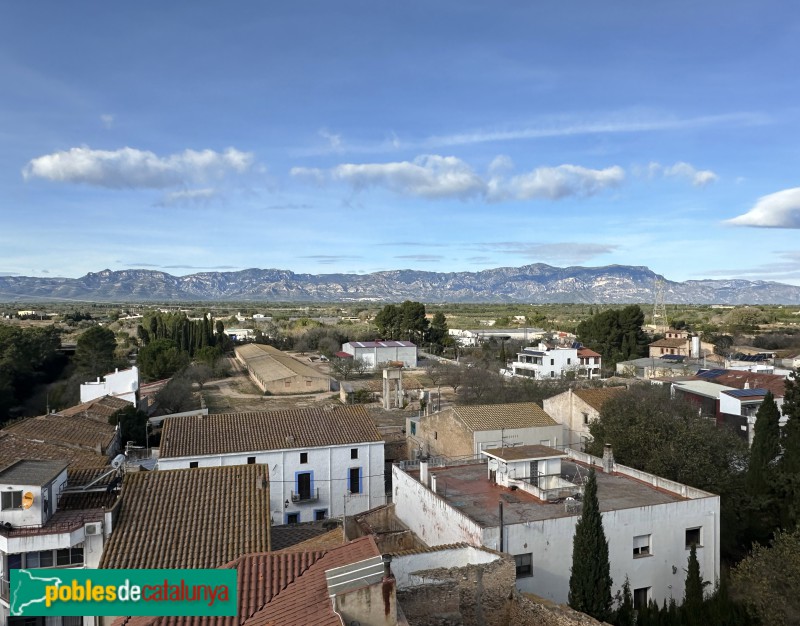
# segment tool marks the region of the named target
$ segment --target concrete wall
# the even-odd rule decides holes
[[[462,561],[460,565],[450,565],[451,559],[435,568],[417,571],[416,580],[418,584],[401,586],[398,581],[398,599],[410,624],[417,626],[439,626],[444,623],[459,624],[466,626],[501,626],[518,623],[508,620],[508,596],[514,589],[515,563],[507,557],[499,557],[490,562],[471,563]],[[411,555],[412,558],[423,555]]]
[[[301,375],[290,376],[276,380],[266,381],[256,380],[256,377],[250,372],[252,380],[256,381],[258,385],[263,391],[273,395],[307,393],[317,393],[329,391],[331,386],[327,377],[313,377]]]
[[[107,374],[103,381],[89,382],[85,383],[80,386],[80,402],[86,402],[108,395],[120,398],[132,403],[136,407],[136,396],[139,386],[139,369],[135,366],[129,369],[121,371],[117,370],[113,373]]]
[[[472,455],[474,447],[472,433],[468,431],[462,422],[454,417],[452,409],[448,409],[417,419],[416,434],[411,436],[409,429],[406,434],[410,438],[409,449],[416,448],[421,444],[423,448],[423,453],[438,456],[443,455],[452,457]]]
[[[501,442],[506,446],[533,445],[539,444],[551,446],[561,445],[563,441],[563,427],[559,424],[554,426],[480,431],[474,433],[474,446],[471,454],[479,454],[481,450],[501,447]]]
[[[567,445],[581,447],[590,436],[588,425],[584,423],[584,413],[586,413],[590,422],[599,418],[599,412],[590,406],[577,396],[571,390],[543,400],[543,410],[564,427],[564,440]]]
[[[394,556],[391,563],[391,568],[397,582],[398,589],[420,585],[425,577],[425,570],[431,570],[441,568],[447,569],[472,565],[488,564],[504,558],[502,555],[472,546],[448,548],[447,549],[419,552],[411,554]]]
[[[383,441],[351,445],[228,454],[207,456],[159,458],[158,469],[170,469],[189,468],[191,462],[197,462],[199,467],[209,467],[247,464],[249,457],[255,457],[255,463],[269,465],[271,497],[270,509],[274,525],[285,524],[288,514],[298,513],[300,522],[314,521],[315,511],[326,510],[326,517],[342,516],[345,508],[348,516],[371,509],[385,502],[384,471],[384,454]],[[297,491],[296,474],[302,472],[312,472],[312,489],[315,494],[319,488],[319,501],[292,502],[292,491]],[[348,490],[348,474],[350,468],[361,468],[361,494],[350,494]],[[307,464],[300,463],[300,453],[307,453]],[[354,448],[358,450],[358,459],[352,459],[350,451]]]

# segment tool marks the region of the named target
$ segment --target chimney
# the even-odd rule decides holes
[[[436,491],[437,481],[435,473],[430,473],[430,488],[431,490],[435,495]]]
[[[428,457],[427,456],[423,457],[420,457],[419,464],[419,469],[420,473],[419,475],[419,479],[422,484],[427,487],[429,482],[428,475]]]
[[[612,449],[612,445],[607,443],[604,447],[602,463],[603,471],[609,474],[613,473],[615,464]]]

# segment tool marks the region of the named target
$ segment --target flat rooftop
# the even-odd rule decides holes
[[[521,490],[512,491],[504,487],[489,482],[486,463],[446,467],[437,467],[429,469],[437,478],[437,493],[449,504],[474,520],[483,527],[499,526],[499,502],[503,502],[504,524],[512,524],[573,516],[581,513],[568,512],[563,501],[546,503]],[[599,501],[601,512],[663,504],[688,500],[680,495],[655,488],[630,477],[622,475],[609,475],[597,469],[596,476]],[[560,476],[574,483],[578,472],[585,480],[589,471],[588,466],[562,458]],[[415,470],[407,472],[418,481],[420,473]],[[580,491],[576,485],[575,492]]]

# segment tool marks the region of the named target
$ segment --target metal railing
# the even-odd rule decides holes
[[[99,521],[95,519],[88,520],[82,518],[68,521],[42,524],[36,525],[13,526],[9,524],[0,524],[0,535],[8,538],[37,535],[50,534],[57,534],[71,532],[80,528],[88,522]]]
[[[307,492],[299,492],[299,493],[292,491],[291,494],[291,500],[293,503],[304,502],[314,502],[319,500],[319,487],[315,490],[310,490]]]

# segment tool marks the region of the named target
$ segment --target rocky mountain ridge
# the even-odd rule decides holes
[[[233,272],[204,272],[183,276],[175,276],[161,271],[138,269],[89,273],[77,279],[12,276],[0,276],[0,301],[46,301],[69,300],[99,302],[188,302],[192,301],[273,302],[339,302],[358,301],[397,302],[407,299],[430,302],[474,303],[478,302],[561,303],[640,303],[653,301],[656,280],[663,281],[665,302],[688,304],[800,304],[800,287],[770,281],[712,280],[670,281],[646,267],[615,265],[596,267],[576,266],[561,268],[540,263],[518,267],[503,267],[474,272],[434,272],[410,270],[397,270],[363,274],[301,274],[279,269],[250,269]]]

